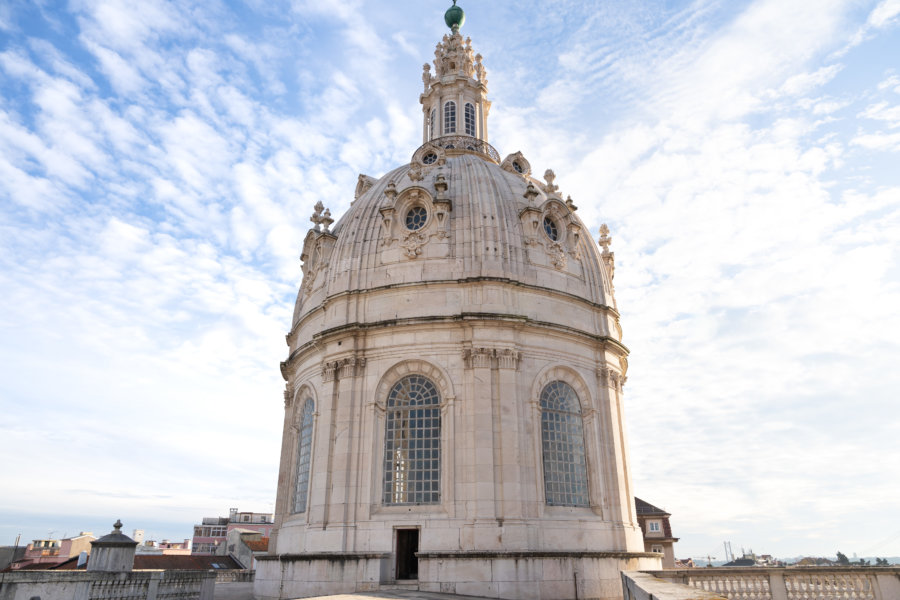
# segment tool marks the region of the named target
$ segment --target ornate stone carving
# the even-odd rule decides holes
[[[384,194],[390,203],[393,204],[396,198],[397,194],[397,189],[395,181],[390,181],[386,187]]]
[[[507,349],[497,350],[496,353],[499,368],[504,369],[517,369],[521,356],[520,352],[512,349],[506,348]]]
[[[525,177],[529,176],[531,173],[531,165],[520,151],[515,153],[508,155],[501,164],[501,168],[509,172]]]
[[[487,348],[465,348],[463,351],[463,358],[466,368],[490,368],[492,363],[493,349]]]
[[[559,270],[565,269],[567,265],[567,257],[566,252],[562,245],[558,242],[553,242],[546,246],[547,253],[550,257],[551,264]]]
[[[609,249],[612,239],[609,235],[610,231],[607,225],[604,222],[599,229],[600,237],[598,241],[599,244],[603,249],[601,253],[601,257],[608,269],[611,282],[613,280],[615,268],[614,261],[614,252],[610,252]]]
[[[577,207],[574,203],[570,195],[566,197],[566,205],[569,209],[569,210],[573,212],[577,211]]]
[[[323,366],[322,373],[323,381],[327,382],[335,380],[335,372],[338,366],[337,361],[332,362],[326,362]]]
[[[538,197],[539,193],[532,182],[529,181],[524,194],[523,195],[528,202],[529,206],[531,206],[534,204],[534,200]]]
[[[472,78],[476,71],[475,58],[470,38],[463,39],[457,30],[452,33],[444,35],[441,43],[436,45],[434,63],[436,75],[439,79],[449,75],[462,75]],[[480,77],[486,78],[486,73],[482,65]]]
[[[421,254],[422,248],[427,242],[429,238],[429,235],[419,230],[407,232],[400,244],[400,245],[404,250],[408,258],[415,258]]]
[[[517,369],[521,356],[520,352],[511,348],[505,348],[501,349],[482,347],[473,347],[469,348],[464,348],[462,355],[466,368],[491,368],[494,364],[495,358],[498,368],[507,369]]]
[[[421,164],[415,163],[411,163],[410,167],[407,174],[411,181],[421,181],[424,177],[424,168]]]
[[[558,187],[553,183],[556,177],[554,171],[550,169],[547,169],[544,174],[544,178],[546,183],[541,186],[544,192],[549,195],[557,195]]]
[[[609,387],[617,391],[621,392],[626,381],[627,381],[627,377],[615,370],[607,367],[601,367],[597,369],[597,375],[600,380],[602,385]]]
[[[488,84],[487,73],[486,69],[482,63],[483,58],[480,53],[475,55],[475,66],[476,78],[486,89]]]
[[[315,245],[313,253],[314,258],[311,265],[306,270],[305,275],[303,280],[302,287],[306,293],[311,292],[315,285],[315,281],[318,274],[323,269],[327,268],[328,264],[324,257],[323,246],[321,241],[317,241]]]
[[[376,181],[375,179],[369,176],[364,174],[359,174],[358,180],[354,196],[354,201],[357,199],[370,189],[371,189]]]
[[[382,217],[382,238],[380,242],[383,245],[389,245],[393,242],[392,233],[392,229],[393,217],[395,210],[393,206],[379,208],[379,211]]]
[[[437,173],[434,177],[434,186],[437,193],[436,199],[441,200],[446,199],[446,194],[448,190],[449,185],[443,173]]]
[[[331,216],[330,209],[326,209],[321,201],[315,203],[314,212],[310,219],[314,224],[314,230],[317,232],[322,231],[325,233],[329,233],[329,227],[335,221]]]
[[[333,361],[325,362],[322,369],[322,375],[325,382],[331,381],[342,378],[358,376],[362,374],[366,363],[366,358],[352,355],[347,357]]]
[[[567,223],[567,232],[569,239],[570,254],[577,260],[581,260],[581,251],[579,243],[582,229],[581,225],[574,220]]]
[[[292,391],[289,384],[285,386],[284,395],[284,404],[285,410],[289,410],[291,408],[293,401],[293,396]]]
[[[424,63],[423,68],[422,78],[424,85],[424,92],[428,92],[429,87],[432,80],[432,76],[430,70],[432,66],[428,63]]]
[[[310,221],[314,223],[314,231],[321,231],[320,226],[322,222],[322,213],[324,209],[324,204],[319,200],[314,207],[314,213],[310,216]]]

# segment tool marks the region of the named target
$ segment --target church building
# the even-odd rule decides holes
[[[444,16],[450,31],[437,45],[433,64],[423,66],[422,144],[405,164],[376,179],[361,174],[350,209],[335,223],[326,207],[317,204],[302,250],[302,279],[287,340],[290,352],[280,368],[287,384],[275,521],[267,556],[258,557],[254,594],[264,600],[400,588],[519,600],[622,598],[620,570],[659,569],[661,555],[646,551],[635,508],[625,433],[623,387],[628,362],[613,289],[614,259],[605,225],[597,244],[577,215],[573,201],[561,194],[550,169],[537,178],[527,158],[518,152],[502,157],[488,142],[489,99],[485,64],[460,31],[465,15],[455,2]]]

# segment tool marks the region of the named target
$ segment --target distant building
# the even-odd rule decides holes
[[[229,530],[238,528],[259,533],[268,538],[274,525],[273,513],[240,512],[237,508],[231,508],[228,517],[211,517],[203,518],[201,524],[195,525],[191,548],[191,555],[225,555],[226,551],[219,549],[225,547]]]
[[[191,539],[185,539],[181,542],[172,542],[165,539],[160,542],[153,540],[146,540],[137,547],[136,554],[141,555],[191,555],[192,542]]]
[[[17,546],[0,546],[0,571],[9,567],[12,563],[22,559],[26,550],[25,546]]]
[[[638,521],[643,533],[645,551],[663,554],[662,568],[675,568],[674,543],[679,540],[673,536],[669,518],[671,514],[639,498],[635,497],[635,503]]]
[[[256,570],[256,557],[266,555],[268,550],[269,538],[257,531],[240,528],[235,528],[228,531],[226,543],[219,546],[219,555],[231,557],[246,569]]]
[[[59,564],[84,552],[89,553],[91,549],[91,542],[97,539],[91,532],[81,532],[78,536],[61,539],[36,539],[26,547],[23,557],[9,566],[13,570],[25,568],[35,568],[40,565],[40,568],[48,568]]]

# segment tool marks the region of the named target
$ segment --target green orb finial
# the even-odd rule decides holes
[[[456,4],[457,0],[453,0],[453,6],[448,9],[445,14],[445,22],[447,26],[451,28],[452,31],[456,32],[465,23],[465,14],[462,8],[458,7]]]

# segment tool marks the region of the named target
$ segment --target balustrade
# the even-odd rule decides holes
[[[629,581],[632,589],[636,587],[634,575],[641,575],[640,582],[647,582],[646,576],[651,576],[654,580],[678,585],[665,589],[673,593],[679,589],[692,589],[730,600],[900,600],[900,568],[832,567],[752,568],[699,568],[622,574],[626,600],[638,600],[641,596],[627,593]],[[674,600],[682,597],[654,591],[652,597],[662,600]]]

